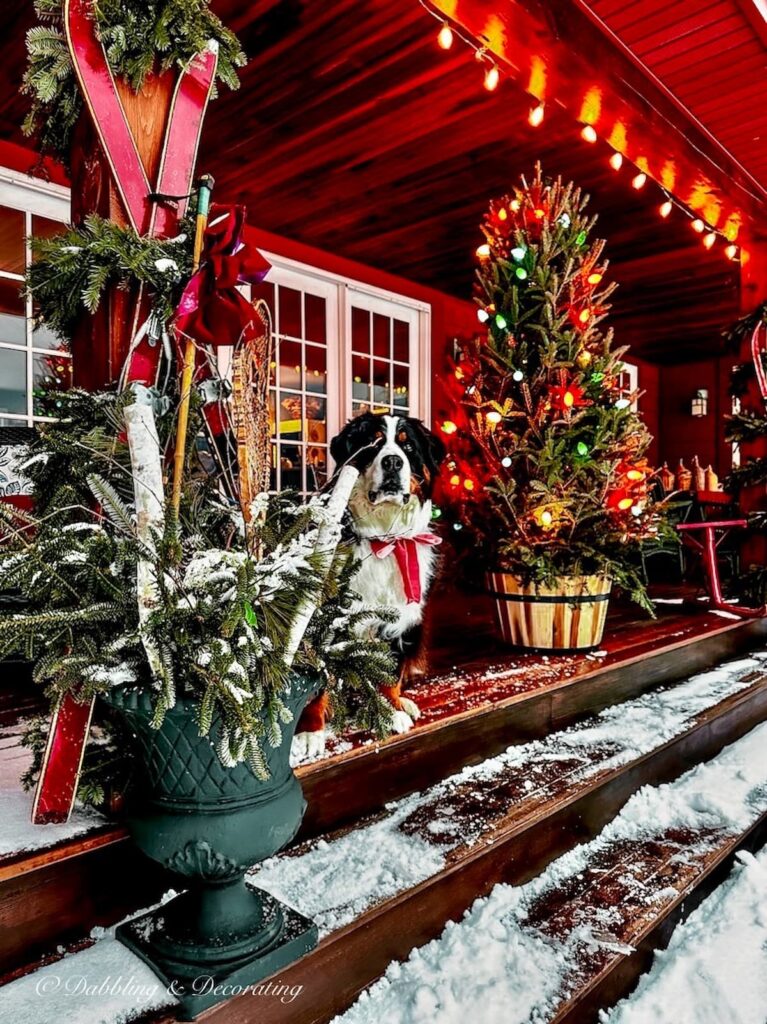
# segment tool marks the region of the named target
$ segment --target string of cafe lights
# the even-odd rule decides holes
[[[740,261],[741,249],[723,231],[710,224],[674,196],[658,182],[615,149],[607,161],[614,172],[620,172],[625,164],[630,165],[633,171],[630,185],[639,192],[652,180],[660,190],[664,198],[658,207],[659,216],[666,221],[676,209],[689,220],[692,230],[701,236],[701,242],[706,249],[711,250],[719,242],[725,242],[724,254],[731,261]],[[427,5],[423,0],[419,0],[424,9],[441,24],[436,38],[438,46],[445,51],[452,49],[456,38],[474,51],[475,58],[484,68],[483,86],[489,92],[494,92],[501,83],[501,68],[486,46],[467,35]],[[545,102],[539,100],[529,111],[527,121],[534,128],[540,127],[545,120],[546,110]],[[596,144],[600,137],[593,125],[587,123],[582,125],[580,133],[582,140],[589,144]]]

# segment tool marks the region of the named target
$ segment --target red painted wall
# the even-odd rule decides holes
[[[18,172],[38,177],[50,182],[69,187],[69,182],[62,166],[48,157],[42,157],[34,151],[7,141],[0,141],[0,166]]]
[[[710,463],[721,477],[727,473],[731,464],[731,449],[723,439],[724,417],[730,410],[730,401],[727,393],[731,366],[738,359],[734,356],[663,367],[660,373],[660,461],[666,461],[673,470],[681,458],[689,468],[692,457],[697,455],[704,468]],[[690,412],[692,396],[699,387],[708,390],[708,414],[704,417],[693,417]]]

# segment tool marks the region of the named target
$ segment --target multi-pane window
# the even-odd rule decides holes
[[[29,426],[43,418],[39,398],[42,388],[67,388],[71,382],[71,355],[45,326],[33,331],[34,309],[32,299],[22,295],[24,273],[31,259],[31,238],[59,233],[69,214],[69,204],[65,189],[45,184],[0,170],[0,427]]]
[[[349,296],[351,334],[352,416],[365,411],[409,415],[411,400],[411,343],[417,323],[418,313],[411,308],[397,306],[390,301],[350,289]]]
[[[270,384],[272,435],[272,488],[291,488],[307,494],[323,486],[331,472],[329,442],[351,416],[370,410],[426,417],[428,408],[429,307],[406,297],[385,293],[266,254],[273,265],[266,282],[252,289],[251,298],[265,300],[271,310],[274,347]]]

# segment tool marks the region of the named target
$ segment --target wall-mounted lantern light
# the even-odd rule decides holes
[[[691,404],[691,415],[695,417],[703,417],[707,415],[708,411],[708,389],[698,389],[692,399]]]

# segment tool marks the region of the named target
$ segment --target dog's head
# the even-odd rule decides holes
[[[443,443],[420,420],[410,417],[365,413],[351,420],[331,443],[330,451],[337,465],[351,464],[358,469],[365,485],[367,500],[374,505],[388,501],[405,506],[414,494],[423,502],[431,497],[434,481],[446,452]]]

